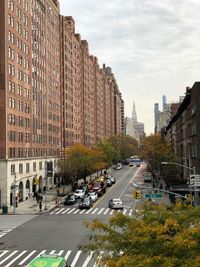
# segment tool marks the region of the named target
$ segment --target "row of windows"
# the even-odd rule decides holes
[[[29,133],[18,132],[14,131],[10,131],[9,134],[9,141],[12,142],[22,142],[29,143],[31,139],[31,134]]]
[[[16,125],[20,127],[24,127],[25,125],[25,128],[30,128],[30,119],[28,118],[24,118],[21,116],[17,116],[13,114],[9,114],[8,117],[8,121],[10,125]]]
[[[19,69],[17,69],[17,79],[24,82],[24,83],[29,84],[30,82],[30,78],[28,74]],[[14,77],[15,75],[15,66],[11,64],[9,64],[8,67],[8,72],[10,76]]]
[[[30,95],[29,90],[30,89],[24,88],[20,85],[17,85],[17,94],[21,96],[24,96],[27,100],[30,99]],[[10,80],[8,82],[8,88],[9,92],[16,93],[16,89],[15,82],[14,82]]]
[[[27,13],[28,11],[28,2],[25,0],[21,1],[23,0],[18,0],[19,5],[20,4],[23,4],[23,8]],[[14,11],[14,0],[8,0],[8,7],[13,13]]]
[[[26,113],[30,113],[30,107],[29,103],[23,103],[23,101],[19,100],[14,99],[16,98],[10,97],[9,98],[8,103],[8,107],[10,108],[17,109],[17,110],[22,112],[24,111]]]
[[[36,157],[53,156],[60,155],[60,150],[55,148],[48,148],[50,149],[42,148],[20,148],[10,147],[9,150],[9,158],[21,158],[32,157]]]
[[[24,172],[24,164],[25,166],[26,173],[29,173],[30,171],[30,163],[22,164],[24,163],[19,163],[18,166],[18,171],[16,168],[17,165],[13,164],[11,164],[11,175],[14,175],[18,173],[21,174]],[[35,171],[37,170],[37,162],[33,162],[32,166],[32,170]],[[39,170],[42,170],[44,168],[41,160],[39,163]]]

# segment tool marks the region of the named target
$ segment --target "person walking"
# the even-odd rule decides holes
[[[42,199],[40,197],[39,202],[39,211],[42,212]]]

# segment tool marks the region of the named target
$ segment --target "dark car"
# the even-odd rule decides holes
[[[98,196],[102,196],[104,192],[103,189],[104,191],[103,186],[104,188],[104,183],[95,183],[93,186],[92,191],[96,192],[98,195]]]
[[[112,182],[110,178],[107,178],[106,181],[107,186],[110,186],[108,187],[112,186]]]
[[[93,205],[93,203],[90,197],[85,197],[84,199],[79,202],[79,209],[90,209]]]
[[[72,193],[71,193],[67,195],[64,200],[64,205],[71,205],[75,204],[77,200],[74,194]]]

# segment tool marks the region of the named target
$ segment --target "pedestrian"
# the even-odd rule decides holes
[[[39,209],[41,213],[42,210],[42,200],[40,198],[39,203]]]

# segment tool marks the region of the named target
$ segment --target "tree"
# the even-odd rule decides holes
[[[98,220],[83,223],[94,232],[87,244],[82,247],[86,251],[95,251],[96,258],[101,251],[105,251],[102,255],[102,263],[109,267],[128,267],[137,266],[155,267],[159,266],[166,267],[176,267],[174,266],[188,267],[192,266],[195,267],[199,266],[200,256],[199,252],[200,242],[200,207],[193,207],[180,202],[169,208],[160,205],[155,206],[146,201],[142,210],[133,217],[126,216],[118,213],[109,220],[109,223],[104,223]]]

